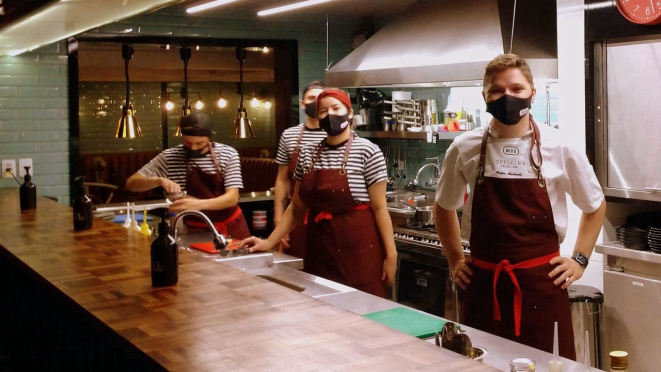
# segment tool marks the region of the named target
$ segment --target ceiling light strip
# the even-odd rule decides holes
[[[260,16],[266,16],[270,15],[284,12],[301,8],[315,5],[331,1],[332,0],[309,0],[305,1],[288,5],[274,8],[266,10],[260,11],[257,14]]]
[[[210,2],[195,6],[191,7],[186,10],[187,13],[191,14],[210,9],[234,2],[237,0],[216,0]]]

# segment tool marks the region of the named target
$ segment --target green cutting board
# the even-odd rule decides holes
[[[374,321],[394,329],[422,339],[434,336],[435,332],[440,332],[446,321],[437,318],[423,313],[406,308],[399,307],[392,309],[365,314],[363,316]]]

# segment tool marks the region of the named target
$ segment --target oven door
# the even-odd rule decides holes
[[[398,271],[395,296],[397,302],[410,307],[454,321],[456,312],[454,294],[449,276],[448,262],[439,249],[398,242],[397,246],[398,254]]]

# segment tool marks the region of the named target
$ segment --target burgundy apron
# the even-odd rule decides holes
[[[541,170],[542,161],[539,129],[531,117],[533,131],[530,158],[531,164],[537,174],[537,179],[504,179],[484,176],[487,140],[490,132],[487,127],[482,141],[478,173],[473,196],[470,249],[474,274],[466,290],[464,303],[462,307],[462,323],[489,333],[549,352],[553,352],[554,322],[558,322],[560,356],[575,360],[574,340],[568,292],[552,282],[557,278],[549,278],[548,273],[554,268],[548,262],[559,254],[559,244],[549,197]],[[539,164],[535,161],[533,152],[537,153]]]
[[[383,263],[385,259],[385,253],[374,214],[368,203],[357,203],[351,195],[346,169],[349,154],[353,138],[353,134],[347,143],[341,169],[314,169],[315,162],[319,159],[321,152],[326,145],[326,138],[316,147],[311,165],[306,166],[299,188],[299,197],[309,208],[309,217],[307,225],[305,271],[317,276],[340,283],[383,298],[387,296],[385,284],[381,279]]]
[[[289,242],[290,248],[286,250],[286,253],[293,256],[305,259],[305,244],[306,224],[300,223],[289,233]],[[293,198],[296,182],[293,177],[294,177],[295,170],[299,156],[302,138],[305,130],[305,125],[299,133],[294,151],[291,157],[288,165],[287,174],[290,181],[290,189],[288,197],[290,202]]]
[[[213,146],[209,142],[209,154],[213,161],[216,168],[216,173],[207,173],[198,167],[192,165],[187,162],[186,188],[188,195],[201,199],[211,199],[224,195],[225,191],[224,182],[220,165],[213,150]],[[222,210],[203,210],[202,212],[210,218],[218,232],[233,239],[245,239],[251,235],[244,217],[238,205]],[[184,221],[188,227],[202,227],[206,228],[206,224],[199,220],[199,218],[191,218],[185,217]]]

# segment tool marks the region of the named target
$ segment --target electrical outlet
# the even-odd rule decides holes
[[[16,174],[16,162],[13,158],[9,160],[3,160],[2,163],[2,178],[9,178],[9,179],[13,178],[12,173]]]
[[[34,176],[34,171],[32,159],[30,158],[26,158],[28,159],[19,159],[18,166],[19,177],[23,177],[27,174],[26,173],[25,167],[30,167],[30,174]]]

